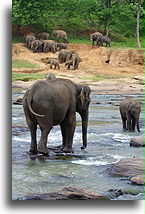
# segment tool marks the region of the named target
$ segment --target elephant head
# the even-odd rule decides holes
[[[137,129],[139,133],[140,132],[139,123],[139,118],[141,111],[141,106],[139,102],[134,102],[130,103],[130,104],[128,109],[131,116],[133,122],[131,123],[133,123],[132,126],[134,123],[134,126],[137,125]]]
[[[76,113],[77,111],[80,115],[82,120],[82,130],[83,146],[82,145],[81,149],[85,149],[87,146],[87,135],[88,119],[88,114],[89,110],[88,112],[89,105],[91,100],[89,95],[90,95],[91,90],[90,89],[87,85],[76,85],[77,90],[76,105]]]

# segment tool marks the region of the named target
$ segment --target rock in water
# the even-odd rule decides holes
[[[16,199],[18,200],[103,200],[108,199],[105,195],[96,193],[95,192],[91,192],[74,187],[66,187],[56,192],[50,193],[40,194],[36,194],[34,195],[21,198]]]
[[[135,137],[137,138],[132,138],[130,141],[130,146],[139,147],[143,147],[144,145],[144,138],[142,137]]]

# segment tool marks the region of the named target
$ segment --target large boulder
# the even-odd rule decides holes
[[[133,177],[135,180],[136,184],[142,184],[144,183],[143,179],[144,169],[144,159],[138,158],[125,158],[123,159],[122,159],[118,162],[114,164],[108,169],[107,170],[109,173],[110,174],[123,177],[128,177],[129,181],[130,179],[133,184]]]
[[[142,147],[145,146],[144,143],[144,138],[142,137],[134,137],[136,138],[132,138],[130,141],[130,146],[138,147]]]

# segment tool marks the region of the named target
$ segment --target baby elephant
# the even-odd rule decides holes
[[[141,105],[138,101],[131,99],[125,99],[127,100],[123,100],[120,104],[120,108],[119,108],[123,124],[123,130],[134,131],[135,131],[135,127],[137,124],[137,128],[138,132],[140,132],[139,125],[139,118],[141,111]],[[126,125],[126,120],[127,122],[127,128]]]
[[[66,62],[65,65],[69,71],[71,65],[72,66],[73,66],[73,62],[74,61],[70,60]]]
[[[55,59],[46,59],[45,63],[48,64],[50,64],[50,68],[51,70],[54,64],[54,68],[55,70],[57,66],[59,70],[60,69],[59,62],[59,60]]]
[[[45,75],[46,80],[51,80],[56,79],[55,73],[54,75],[52,72],[50,72]]]

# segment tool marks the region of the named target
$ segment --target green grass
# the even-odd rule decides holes
[[[79,79],[88,80],[93,80],[91,81],[97,82],[101,80],[110,79],[114,79],[127,78],[124,76],[100,76],[98,75],[94,77],[87,77],[83,78],[83,77]]]
[[[41,79],[45,79],[45,74],[41,73],[28,73],[30,74],[26,73],[12,73],[12,82],[20,80],[23,81],[27,82],[26,81]]]
[[[17,43],[21,43],[25,42],[25,39],[23,38],[18,37],[14,36],[12,38],[12,42],[13,44]]]
[[[12,68],[38,68],[40,67],[36,64],[30,63],[29,61],[23,60],[12,60]]]

